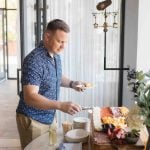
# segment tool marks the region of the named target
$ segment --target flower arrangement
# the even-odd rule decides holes
[[[118,128],[116,128],[112,130],[110,129],[108,129],[108,136],[111,141],[116,144],[120,144],[119,145],[128,143],[131,144],[135,144],[138,140],[140,136],[140,130],[134,129],[133,129],[129,131],[128,127],[127,129]]]
[[[125,144],[126,131],[124,129],[120,128],[116,128],[113,130],[108,129],[108,136],[111,141],[116,144]]]
[[[135,104],[135,105],[131,107],[126,119],[127,126],[131,129],[135,129],[140,130],[143,125],[143,118],[140,114],[141,109],[140,108],[140,107]]]

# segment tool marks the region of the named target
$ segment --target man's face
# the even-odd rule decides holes
[[[47,47],[50,51],[51,52],[55,54],[57,54],[61,52],[65,47],[66,44],[68,40],[68,33],[67,33],[62,30],[57,30],[55,31],[51,32],[53,31],[51,31],[47,33],[46,34],[46,43]]]

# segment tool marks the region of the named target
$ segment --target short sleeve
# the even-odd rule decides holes
[[[26,85],[30,84],[31,85],[35,85],[40,86],[41,81],[42,77],[42,73],[43,71],[41,63],[40,65],[40,60],[36,59],[35,60],[32,56],[33,59],[28,58],[24,60],[23,66],[22,69],[22,77],[21,82],[22,80],[22,85]]]

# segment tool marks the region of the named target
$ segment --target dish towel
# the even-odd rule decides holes
[[[61,143],[58,150],[82,150],[82,143]]]

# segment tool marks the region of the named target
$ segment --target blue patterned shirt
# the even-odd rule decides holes
[[[22,70],[22,78],[21,83],[22,81],[22,86],[25,85],[34,85],[39,86],[39,94],[40,94],[51,100],[58,100],[59,96],[60,86],[62,74],[61,63],[60,56],[58,55],[54,55],[54,61],[53,58],[49,56],[47,49],[42,45],[40,45],[40,46],[36,48],[29,54],[28,54],[24,60]],[[20,100],[16,111],[25,115],[29,117],[42,123],[49,124],[51,124],[54,118],[55,112],[55,110],[43,110],[32,107],[26,104],[24,100],[23,92],[21,92],[20,95]]]

